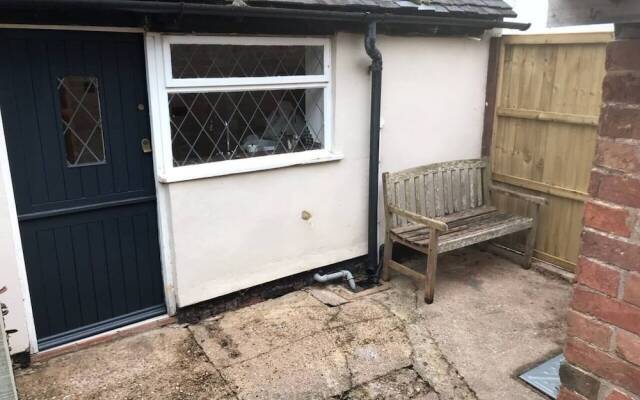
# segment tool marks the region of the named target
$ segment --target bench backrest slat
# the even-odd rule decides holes
[[[393,205],[412,212],[429,217],[440,217],[489,204],[488,191],[489,164],[487,159],[472,159],[432,164],[396,172],[383,174],[383,187],[385,204]],[[407,225],[406,219],[394,215],[390,221],[394,227]]]

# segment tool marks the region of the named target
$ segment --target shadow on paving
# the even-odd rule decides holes
[[[388,289],[350,300],[339,296],[340,290],[334,286],[310,288],[202,321],[193,325],[173,325],[62,356],[17,372],[17,383],[21,399],[423,399],[541,399],[538,395],[512,378],[518,368],[561,346],[563,333],[562,321],[569,293],[567,284],[518,267],[512,263],[482,252],[467,250],[443,257],[439,271],[435,304],[428,306],[423,303],[415,282],[394,275]]]

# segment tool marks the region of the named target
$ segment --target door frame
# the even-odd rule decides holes
[[[0,172],[6,195],[7,200],[6,205],[9,211],[9,215],[11,235],[13,242],[21,294],[24,306],[29,344],[29,350],[32,354],[38,351],[38,347],[33,313],[29,288],[27,279],[26,266],[23,252],[16,205],[7,149],[2,116],[2,109],[0,109]]]
[[[157,166],[161,156],[160,147],[152,143],[152,158],[156,196],[156,204],[161,268],[164,297],[168,315],[172,316],[176,314],[177,309],[175,287],[175,275],[173,242],[170,213],[170,205],[168,187],[160,183],[157,174]],[[29,352],[33,354],[39,352],[34,319],[20,232],[16,205],[5,137],[0,109],[0,173],[2,181],[6,188],[11,234],[13,238],[16,256],[16,262],[25,312],[29,345]],[[147,92],[148,104],[154,98],[150,94],[157,90],[152,85],[155,80],[150,79],[150,74],[155,74],[146,55],[146,39],[143,28],[131,28],[88,26],[37,25],[17,24],[0,24],[0,29],[58,30],[68,31],[138,33],[144,45]],[[151,107],[147,104],[152,139],[158,137],[158,126],[151,114],[150,110],[157,107]]]

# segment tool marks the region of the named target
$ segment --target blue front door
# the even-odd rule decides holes
[[[152,158],[147,143],[150,134],[142,36],[135,34],[53,31],[0,30],[0,100],[32,305],[40,350],[165,313],[160,263]]]

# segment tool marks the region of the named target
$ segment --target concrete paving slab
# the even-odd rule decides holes
[[[352,384],[346,358],[343,351],[336,345],[336,336],[328,332],[321,332],[258,356],[230,366],[221,371],[227,381],[231,383],[240,399],[319,399],[338,395],[350,389]]]
[[[413,351],[412,357],[413,369],[424,379],[438,392],[440,400],[477,400],[476,394],[452,363],[447,359],[438,345],[429,335],[424,321],[420,321],[406,325],[407,332]]]
[[[328,306],[333,307],[339,306],[348,302],[349,301],[345,298],[328,289],[322,288],[310,288],[308,291],[311,295],[319,301]]]
[[[337,344],[344,352],[351,375],[351,385],[359,385],[394,371],[411,365],[411,348],[402,324],[396,317],[379,318],[362,322],[350,324],[335,330]]]
[[[341,394],[352,387],[411,365],[411,349],[402,325],[401,321],[379,303],[364,299],[330,307],[322,303],[309,291],[301,291],[281,298],[222,315],[218,318],[206,320],[190,328],[200,344],[213,363],[219,367],[226,380],[231,383],[240,398],[262,399],[285,398],[322,398]]]
[[[360,323],[368,321],[374,321],[395,316],[381,304],[366,298],[365,298],[350,302],[349,302],[337,308],[330,310],[335,313],[332,316],[327,322],[326,326],[330,328],[332,327],[343,326]]]
[[[205,320],[198,324],[190,326],[196,339],[214,365],[220,368],[236,364],[269,352],[290,343],[312,335],[323,330],[328,322],[336,312],[318,301],[305,291],[299,291],[271,300]]]
[[[402,276],[393,276],[391,289],[383,293],[372,295],[371,299],[381,304],[399,318],[404,324],[406,334],[412,349],[411,359],[414,370],[438,392],[441,400],[477,400],[477,395],[446,357],[432,336],[430,330],[430,323],[424,316],[422,310],[425,306],[420,295],[421,287],[414,281]]]
[[[361,298],[369,296],[375,293],[381,292],[389,289],[392,286],[389,284],[381,281],[379,284],[354,292],[346,285],[331,284],[326,286],[325,285],[325,289],[331,291],[336,294],[345,299],[351,301]]]
[[[419,305],[420,320],[428,321],[429,332],[446,358],[459,372],[481,400],[492,400],[501,399],[516,400],[543,399],[543,397],[520,382],[515,377],[522,367],[552,354],[561,352],[564,339],[564,322],[570,296],[570,286],[565,280],[549,278],[534,271],[527,271],[508,261],[488,253],[469,249],[445,255],[441,260],[438,271],[435,300],[432,305]],[[397,286],[406,286],[405,293],[415,287],[414,283],[395,274],[392,279]],[[412,260],[416,268],[422,265],[423,259]],[[398,300],[406,307],[406,301]]]
[[[133,399],[233,399],[233,394],[214,367],[208,363],[206,357],[187,329],[173,326],[159,329],[55,358],[25,370],[19,370],[16,377],[20,398],[24,400],[67,399],[91,399],[110,400]]]
[[[342,399],[347,400],[372,400],[370,399],[399,400],[411,399],[418,400],[439,400],[438,396],[420,376],[416,372],[409,368],[404,368],[364,384],[355,388],[343,396]]]

